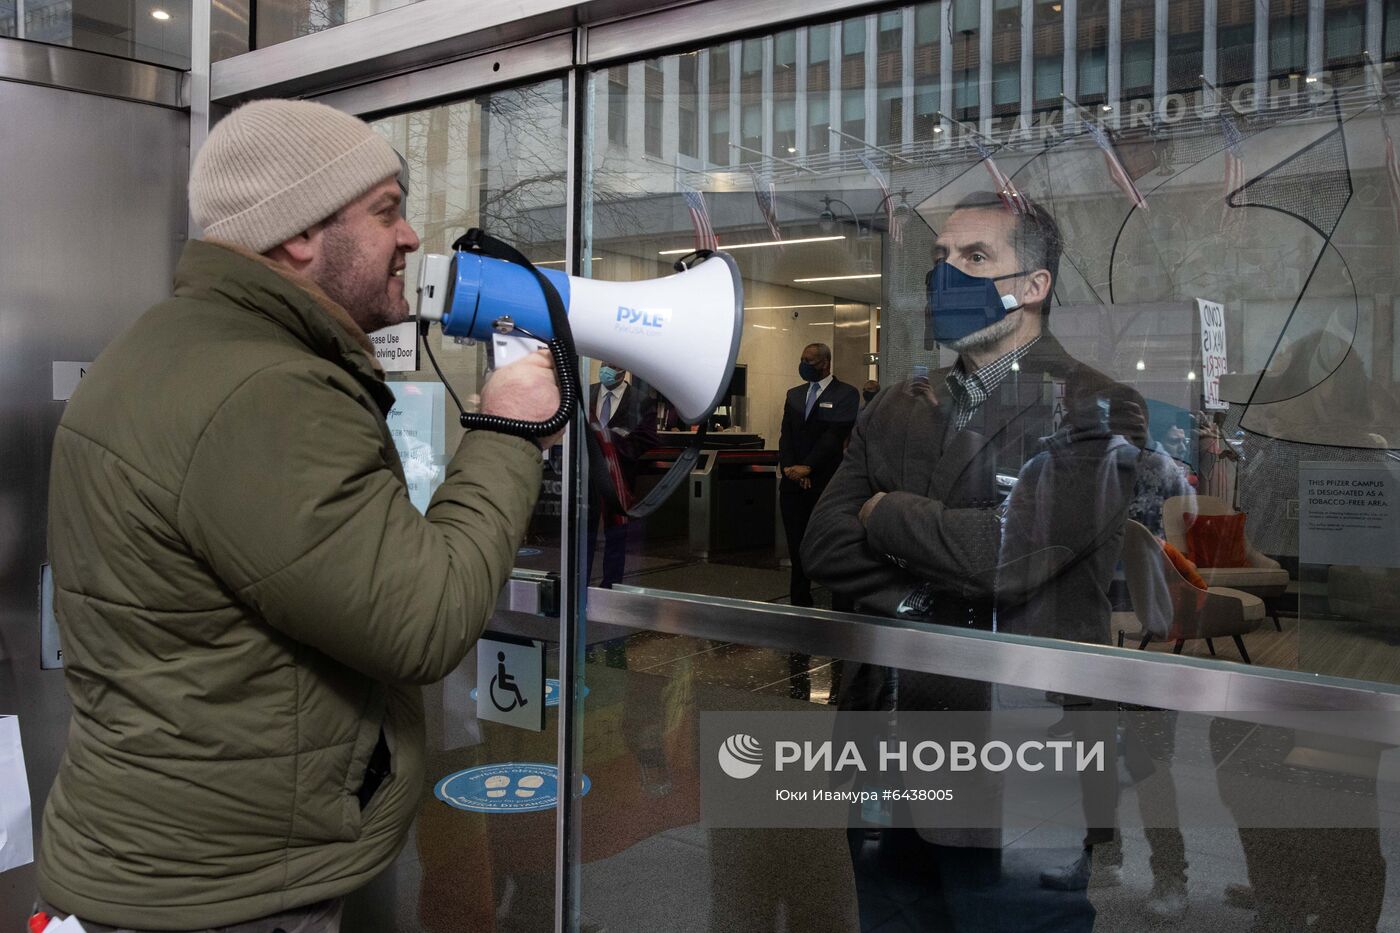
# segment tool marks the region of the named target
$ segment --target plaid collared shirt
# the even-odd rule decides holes
[[[975,412],[987,399],[1013,370],[1017,363],[1027,354],[1040,338],[1038,336],[1029,342],[1007,353],[970,374],[965,371],[961,356],[945,379],[955,402],[955,422],[957,430],[962,430],[969,424]]]

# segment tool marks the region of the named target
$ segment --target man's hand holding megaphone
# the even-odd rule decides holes
[[[482,413],[518,420],[538,422],[548,419],[560,407],[560,396],[551,355],[548,349],[540,349],[492,373],[482,387],[480,409]],[[563,430],[552,435],[536,439],[542,450],[547,450],[562,439]]]

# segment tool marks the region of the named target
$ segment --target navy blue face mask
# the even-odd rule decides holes
[[[933,343],[953,343],[1000,321],[1009,313],[1022,307],[1011,294],[1003,295],[995,282],[1029,273],[1022,271],[991,278],[968,275],[944,260],[939,260],[926,275],[928,301],[929,327],[926,348],[931,350]]]
[[[799,366],[798,370],[800,378],[808,382],[818,382],[823,378],[816,366],[804,360],[799,362]]]

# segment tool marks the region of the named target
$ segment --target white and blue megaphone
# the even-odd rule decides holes
[[[567,323],[577,354],[610,362],[636,374],[664,397],[687,424],[699,422],[724,400],[743,334],[743,288],[738,266],[728,254],[715,251],[706,259],[669,277],[632,282],[612,282],[573,277],[555,270],[538,270],[556,290],[567,312]],[[421,321],[438,322],[447,335],[490,342],[497,367],[556,338],[544,292],[532,267],[460,248],[451,255],[425,254],[420,265],[418,314]]]

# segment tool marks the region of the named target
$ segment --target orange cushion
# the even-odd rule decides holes
[[[1195,587],[1204,590],[1208,589],[1208,584],[1197,570],[1197,566],[1168,541],[1162,540],[1161,545],[1164,553],[1178,573]]]
[[[1199,566],[1208,567],[1250,567],[1245,535],[1246,513],[1237,512],[1229,515],[1199,515],[1185,512],[1183,518],[1186,526],[1187,556]]]

